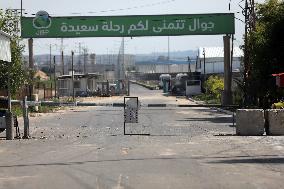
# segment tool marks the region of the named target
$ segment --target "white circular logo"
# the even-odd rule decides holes
[[[46,29],[50,27],[51,25],[51,19],[49,15],[46,11],[39,11],[38,13],[37,11],[35,18],[33,20],[33,27],[37,29]]]

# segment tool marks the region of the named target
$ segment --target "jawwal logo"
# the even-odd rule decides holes
[[[46,29],[50,27],[51,25],[51,18],[50,18],[48,13],[45,11],[40,11],[36,13],[36,17],[33,20],[33,27],[37,29]]]

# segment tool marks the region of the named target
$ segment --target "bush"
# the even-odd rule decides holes
[[[210,76],[206,82],[205,83],[206,94],[210,95],[213,99],[217,99],[220,100],[221,98],[221,91],[224,90],[224,82],[223,78],[221,78],[217,76]]]

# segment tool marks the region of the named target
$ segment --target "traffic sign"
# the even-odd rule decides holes
[[[59,38],[82,37],[123,37],[146,36],[167,36],[190,35],[206,35],[229,34],[235,34],[235,19],[233,13],[194,14],[180,14],[158,15],[140,15],[118,16],[87,16],[65,17],[50,17],[47,12],[41,11],[37,13],[35,17],[23,17],[21,21],[21,36],[24,38]]]

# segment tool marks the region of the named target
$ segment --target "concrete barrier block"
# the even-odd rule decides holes
[[[269,109],[271,110],[266,110],[266,116],[268,124],[267,135],[284,135],[284,109]]]
[[[252,135],[263,135],[264,133],[265,120],[264,115],[264,110],[260,109],[238,109],[236,113],[236,134],[239,135],[243,135],[247,136]]]

